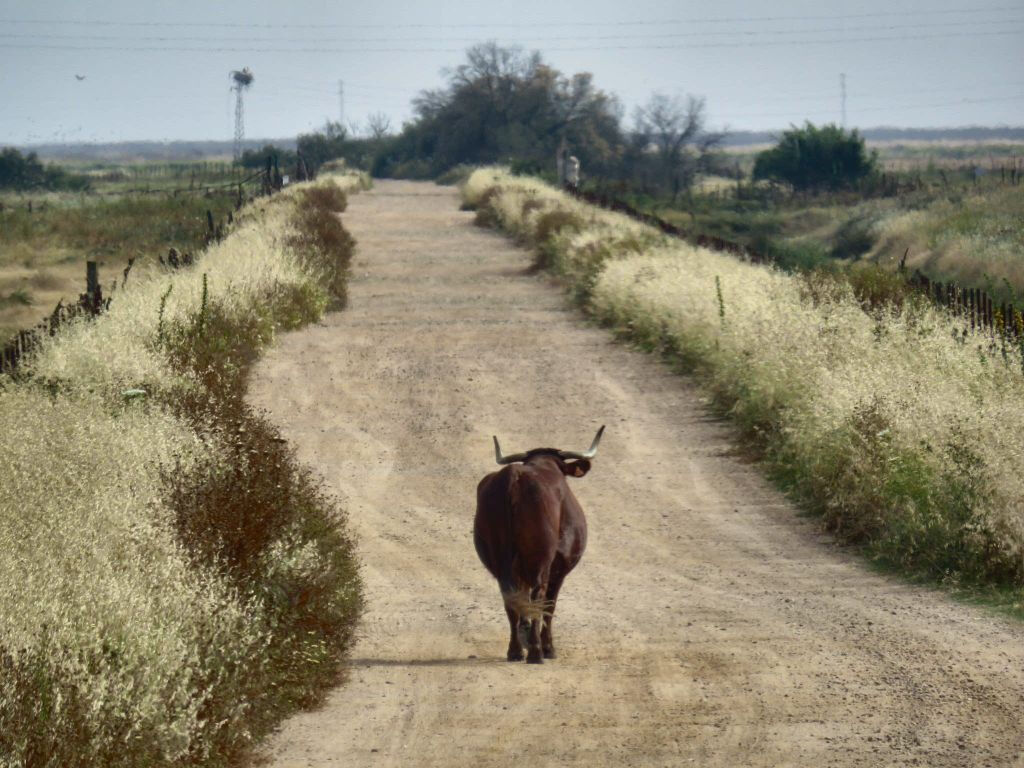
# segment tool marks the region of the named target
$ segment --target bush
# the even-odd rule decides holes
[[[463,183],[471,174],[475,169],[473,165],[458,164],[445,171],[435,178],[435,182],[440,185],[457,185]]]
[[[872,221],[863,217],[853,217],[841,225],[834,236],[832,248],[830,254],[833,258],[848,259],[854,259],[870,251],[875,242],[875,236],[872,230]]]
[[[771,180],[785,182],[800,190],[835,189],[850,186],[874,172],[877,154],[867,154],[864,140],[855,129],[849,133],[833,124],[817,127],[808,121],[804,128],[794,128],[784,133],[777,146],[759,153],[754,161],[754,180]]]
[[[821,267],[828,259],[829,255],[821,244],[813,241],[789,242],[764,239],[756,241],[753,245],[755,252],[764,253],[775,265],[789,272],[804,272]]]
[[[534,269],[548,269],[552,267],[557,254],[555,245],[553,241],[554,236],[564,232],[578,232],[585,226],[584,219],[572,212],[553,208],[539,215],[534,232],[535,250]]]
[[[905,275],[872,263],[855,264],[843,274],[849,283],[855,296],[865,310],[874,313],[881,311],[901,311],[909,305],[924,304],[925,300],[908,282]]]
[[[341,188],[333,184],[321,184],[303,189],[303,203],[308,206],[321,209],[327,212],[342,213],[347,209],[347,196]]]
[[[338,212],[343,211],[347,205],[347,199],[343,191],[332,184],[324,188],[314,188],[304,191],[305,204],[298,209],[293,221],[295,233],[288,241],[307,265],[321,274],[331,294],[337,301],[340,308],[347,302],[347,283],[351,260],[355,247],[355,240],[343,226]]]

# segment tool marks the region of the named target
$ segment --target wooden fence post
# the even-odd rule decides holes
[[[93,261],[87,261],[86,265],[87,269],[86,277],[87,281],[86,292],[91,302],[99,290],[98,267],[97,262]]]

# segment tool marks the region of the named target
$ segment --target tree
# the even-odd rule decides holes
[[[383,112],[370,113],[367,119],[367,129],[371,139],[378,142],[390,134],[391,124],[390,118]]]
[[[260,169],[264,167],[268,156],[276,156],[280,167],[289,167],[294,166],[297,160],[297,156],[295,150],[280,148],[272,144],[265,144],[262,148],[245,150],[237,162],[242,166],[248,168]]]
[[[876,166],[877,152],[868,153],[864,140],[855,129],[849,132],[833,124],[817,127],[808,121],[803,128],[793,128],[785,133],[774,148],[759,153],[755,161],[754,180],[765,179],[786,182],[798,190],[835,189],[851,185],[873,173]]]
[[[619,123],[621,110],[616,99],[595,88],[590,74],[582,73],[567,77],[543,62],[539,54],[489,42],[468,49],[465,63],[445,72],[448,81],[445,87],[421,92],[414,101],[416,119],[382,149],[374,165],[376,173],[410,175],[435,175],[459,163],[514,163],[520,167],[540,169],[554,166],[555,151],[564,137],[586,170],[601,170],[618,160],[623,144]]]
[[[352,131],[341,123],[336,121],[327,121],[319,131],[300,135],[297,140],[297,148],[313,172],[327,161],[342,158],[350,167],[369,168],[374,155],[375,143],[373,139],[354,137]]]
[[[685,102],[678,96],[671,97],[655,91],[645,106],[637,108],[634,114],[634,161],[643,165],[643,157],[652,145],[655,149],[657,161],[655,171],[665,188],[671,190],[674,201],[681,191],[690,188],[702,166],[706,164],[709,153],[721,143],[724,134],[705,132],[705,101],[690,95]],[[635,157],[638,149],[641,157]]]
[[[348,139],[348,130],[339,122],[327,120],[321,130],[312,133],[299,135],[297,142],[297,149],[314,169],[318,167],[329,160],[344,156]]]

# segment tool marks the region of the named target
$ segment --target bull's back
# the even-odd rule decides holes
[[[513,464],[485,477],[478,486],[478,500],[474,531],[474,542],[481,561],[498,580],[532,580],[534,574],[552,563],[559,545],[562,476],[555,477],[527,465]]]

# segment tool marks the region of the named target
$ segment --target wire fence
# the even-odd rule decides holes
[[[94,318],[110,308],[111,296],[105,296],[100,280],[97,261],[86,261],[86,290],[72,303],[66,304],[61,300],[47,318],[30,328],[19,331],[0,349],[0,375],[16,376],[27,356],[47,338],[55,335],[61,327],[76,320]],[[284,186],[284,178],[280,173],[275,159],[268,157],[265,168],[240,180],[221,186],[238,190],[235,211],[239,210],[245,202],[259,196],[271,195]],[[229,211],[224,221],[218,223],[209,208],[206,212],[206,231],[202,239],[207,245],[220,240],[226,236],[234,222],[233,214]],[[197,257],[189,253],[182,253],[172,246],[166,255],[157,255],[161,266],[166,269],[176,269],[195,264]],[[121,288],[125,287],[136,259],[131,257],[122,271]],[[111,294],[117,289],[117,278],[108,286]],[[246,183],[250,187],[248,196],[245,190]],[[161,190],[161,194],[168,194],[168,190]],[[301,166],[299,176],[304,175]]]
[[[1024,344],[1024,312],[1011,302],[1000,302],[984,289],[966,287],[953,282],[933,281],[918,270],[908,274],[905,266],[909,248],[899,264],[899,274],[903,275],[910,287],[964,321],[972,330],[982,329],[1005,338],[1010,337]],[[576,198],[609,210],[622,213],[638,221],[658,229],[668,235],[702,247],[731,254],[752,263],[772,265],[775,261],[770,255],[732,241],[712,235],[694,234],[651,213],[640,210],[628,203],[604,192],[587,191],[570,185],[565,190]],[[1015,175],[1011,183],[1017,185],[1019,177]]]

